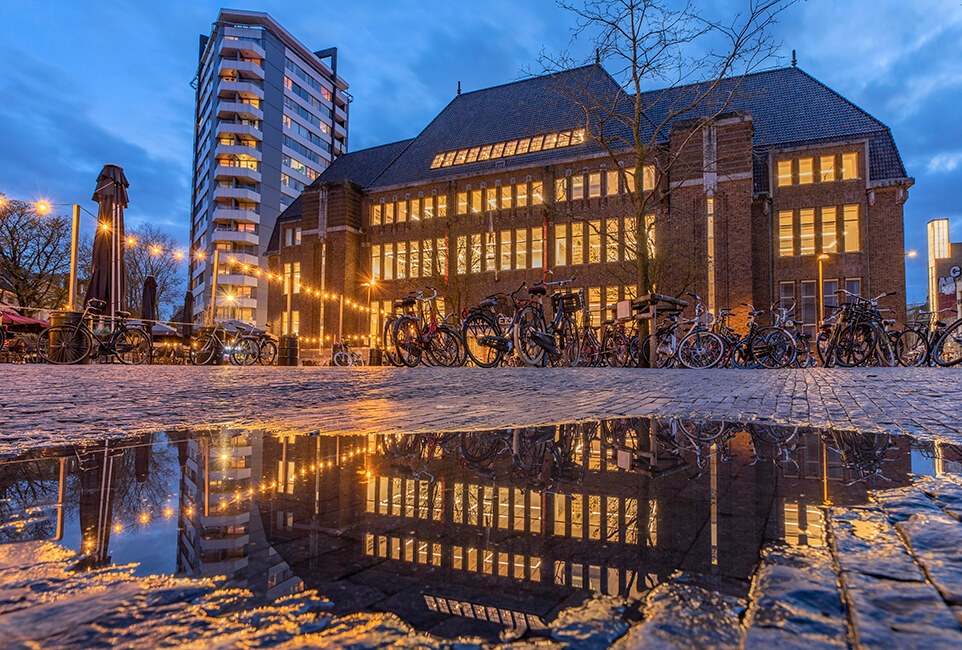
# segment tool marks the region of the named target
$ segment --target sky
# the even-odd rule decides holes
[[[0,42],[0,192],[11,198],[81,204],[95,212],[90,199],[98,173],[105,162],[123,166],[131,185],[128,224],[150,222],[187,244],[194,91],[189,85],[196,72],[198,36],[209,32],[221,6],[269,12],[310,49],[339,48],[339,73],[350,83],[349,151],[415,136],[454,97],[459,80],[466,91],[513,81],[538,68],[539,53],[568,49],[573,18],[548,0],[450,2],[361,0],[349,3],[233,0],[229,5],[205,1],[2,0],[0,7],[4,38]],[[949,218],[952,241],[962,241],[962,204],[955,197],[962,178],[962,67],[958,60],[962,35],[962,4],[958,0],[913,2],[901,0],[809,0],[790,7],[772,32],[781,42],[782,60],[769,66],[787,65],[794,48],[800,67],[890,127],[909,175],[916,179],[905,207],[906,248],[919,253],[906,261],[908,302],[925,300],[925,223],[932,218]],[[734,10],[748,1],[724,0]]]

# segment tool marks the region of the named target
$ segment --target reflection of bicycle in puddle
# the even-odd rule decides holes
[[[823,434],[823,438],[829,448],[838,453],[844,466],[857,477],[845,485],[850,486],[867,479],[877,477],[890,482],[894,480],[882,475],[883,463],[896,461],[885,457],[890,450],[898,450],[891,436],[887,434],[865,433],[846,431],[829,430],[827,434]]]
[[[383,452],[395,459],[394,465],[399,469],[409,473],[416,479],[425,479],[433,483],[436,477],[428,471],[428,467],[432,461],[446,455],[456,453],[461,433],[448,433],[410,434],[388,434],[382,437],[379,443]]]
[[[750,435],[752,450],[752,459],[749,465],[753,466],[757,464],[770,462],[783,467],[793,464],[795,474],[799,469],[798,461],[792,455],[800,446],[799,426],[761,425],[749,424],[745,426]]]

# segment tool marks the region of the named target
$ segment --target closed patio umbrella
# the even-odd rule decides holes
[[[157,321],[157,283],[155,278],[151,275],[146,278],[144,284],[142,292],[141,311],[141,319],[145,321]]]
[[[124,258],[124,244],[125,240],[123,211],[128,205],[127,189],[129,184],[121,167],[109,164],[104,166],[97,180],[97,186],[92,198],[99,204],[97,233],[94,244],[94,260],[90,286],[88,287],[87,298],[93,297],[109,301],[109,312],[111,317],[123,308],[122,300],[126,289]],[[99,295],[92,295],[92,290],[98,293],[106,285],[106,298]],[[98,251],[97,235],[101,237],[101,247],[106,246],[106,251]],[[108,262],[106,270],[97,271],[104,268],[98,262],[106,258]]]
[[[182,319],[185,324],[182,328],[182,334],[185,343],[187,343],[193,334],[193,323],[194,297],[192,291],[188,290],[186,293],[182,315]]]

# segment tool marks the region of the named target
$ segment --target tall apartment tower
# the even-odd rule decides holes
[[[267,277],[241,272],[243,266],[267,268],[263,252],[278,215],[340,154],[347,150],[349,93],[347,83],[337,75],[337,48],[312,52],[266,13],[222,9],[209,35],[201,35],[196,83],[194,158],[191,215],[191,254],[189,284],[195,298],[194,322],[203,322],[215,299],[215,319],[235,318],[259,325],[267,322]],[[215,298],[211,297],[214,250],[218,250],[219,266]]]

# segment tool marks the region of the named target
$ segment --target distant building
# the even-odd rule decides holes
[[[950,308],[955,310],[958,315],[962,316],[962,243],[949,243],[949,221],[945,219],[938,219],[927,222],[928,258],[928,309],[934,311]]]
[[[332,342],[341,319],[343,333],[378,336],[383,316],[328,306],[315,293],[299,292],[299,283],[367,305],[369,289],[376,312],[389,311],[392,299],[418,287],[439,286],[448,311],[463,309],[492,293],[539,281],[549,268],[553,279],[575,276],[598,320],[602,309],[637,294],[635,267],[635,218],[627,196],[639,182],[645,192],[670,192],[670,200],[652,218],[657,290],[668,295],[694,291],[713,309],[729,307],[743,323],[750,303],[767,310],[773,302],[796,303],[796,316],[811,333],[816,327],[819,298],[831,305],[838,288],[869,296],[895,290],[883,303],[901,322],[905,316],[903,206],[914,180],[907,175],[889,128],[797,67],[771,70],[728,82],[739,87],[725,112],[708,119],[678,119],[665,128],[658,153],[639,170],[627,148],[613,160],[584,130],[595,130],[563,87],[588,87],[601,103],[623,91],[599,65],[457,95],[416,138],[352,153],[339,158],[277,219],[267,252],[272,272],[296,280],[273,285],[268,318],[277,332],[286,332],[287,285],[293,285],[291,328],[303,338]],[[660,110],[657,90],[643,100],[653,104],[654,123]],[[818,287],[818,256],[823,255],[823,287]]]
[[[200,36],[196,89],[193,181],[192,185],[190,287],[195,296],[195,320],[201,321],[211,304],[211,268],[214,249],[220,250],[216,318],[234,318],[264,324],[267,318],[267,278],[240,274],[241,265],[257,266],[262,264],[262,249],[279,213],[339,155],[348,149],[348,84],[337,75],[337,49],[312,52],[266,13],[222,9],[209,35]]]

